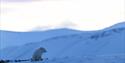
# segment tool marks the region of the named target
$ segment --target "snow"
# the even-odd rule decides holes
[[[46,31],[34,31],[34,30],[30,32],[16,32],[10,31],[0,30],[0,35],[1,41],[0,39],[1,45],[0,49],[13,46],[17,46],[29,43],[34,42],[41,41],[48,38],[59,36],[67,35],[77,33],[81,33],[81,32],[76,30],[68,29],[63,28],[63,29],[50,30]]]
[[[26,61],[25,63],[125,63],[125,28],[122,23],[122,27],[121,25],[120,27],[121,22],[119,25],[118,23],[115,29],[115,26],[113,26],[110,28],[105,29],[96,31],[77,31],[69,29],[64,29],[52,30],[48,32],[49,31],[44,31],[44,34],[43,31],[39,32],[38,31],[32,32],[10,32],[14,34],[15,37],[15,34],[23,34],[22,36],[20,35],[17,36],[25,38],[28,41],[27,39],[30,39],[34,41],[35,42],[26,42],[20,39],[20,43],[21,42],[24,44],[17,46],[7,47],[0,50],[0,59],[11,60],[19,60],[19,59],[23,60],[27,59],[31,59],[32,55],[33,55],[34,51],[40,47],[44,47],[47,51],[44,55],[43,57],[49,59],[47,60],[36,62]],[[16,39],[10,39],[8,40],[14,41],[18,40]],[[23,63],[25,62],[15,62],[18,63]],[[38,39],[34,38],[36,37],[40,38]],[[35,34],[38,33],[38,36]],[[33,35],[31,34],[34,33]],[[45,37],[47,38],[42,38]],[[13,34],[12,35],[9,36],[11,36],[13,35]],[[41,37],[41,41],[40,39]],[[13,61],[12,63],[14,63]],[[40,33],[42,34],[39,34]],[[28,34],[30,35],[27,35]]]
[[[91,56],[87,57],[89,56],[77,57],[69,57],[59,58],[55,58],[50,60],[46,60],[46,59],[43,61],[39,61],[35,62],[27,61],[25,63],[125,63],[125,55],[110,55],[106,56]],[[23,63],[25,62],[15,62],[18,63]],[[13,61],[12,63],[14,63]],[[10,63],[11,63],[11,62],[10,61]]]

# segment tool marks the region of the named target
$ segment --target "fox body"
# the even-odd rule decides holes
[[[43,60],[42,56],[44,52],[45,53],[46,52],[45,48],[41,47],[35,51],[33,55],[31,60],[34,61],[38,61]]]

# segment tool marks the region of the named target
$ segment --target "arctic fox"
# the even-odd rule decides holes
[[[31,60],[34,61],[39,61],[44,59],[42,57],[43,53],[47,52],[45,48],[41,47],[37,49],[34,53]]]

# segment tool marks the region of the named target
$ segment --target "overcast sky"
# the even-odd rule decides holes
[[[56,28],[65,27],[77,29],[82,30],[95,30],[102,29],[106,27],[108,27],[114,24],[125,21],[125,5],[124,0],[1,0],[1,7],[0,24],[0,29],[4,30],[19,31],[28,31],[35,28],[41,28],[45,29]]]

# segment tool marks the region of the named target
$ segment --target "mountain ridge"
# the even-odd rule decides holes
[[[22,43],[25,42],[27,43],[40,41],[42,40],[53,37],[62,36],[69,34],[69,35],[72,34],[78,34],[76,33],[80,34],[78,33],[91,34],[96,33],[97,36],[100,32],[101,35],[101,33],[105,35],[109,35],[109,32],[108,34],[107,30],[111,31],[118,32],[123,29],[125,28],[125,22],[120,22],[122,23],[115,24],[107,28],[101,30],[93,31],[82,31],[68,28],[54,29],[41,31],[37,31],[23,32],[17,32],[4,30],[0,30],[1,41],[0,41],[2,45],[1,45],[0,49],[3,48],[4,48],[8,47],[13,46],[10,42],[11,42],[16,45],[22,44],[21,45],[25,44],[26,43]],[[9,40],[6,40],[7,39]],[[10,45],[7,45],[8,44]]]
[[[1,50],[2,56],[0,57],[7,59],[7,58],[12,59],[29,59],[32,55],[34,50],[35,51],[38,47],[42,47],[41,46],[46,48],[48,52],[46,52],[48,53],[44,56],[48,58],[60,57],[71,56],[69,57],[76,56],[83,56],[87,55],[85,56],[96,55],[105,55],[109,54],[107,55],[114,54],[124,54],[125,52],[124,47],[125,49],[124,43],[125,45],[125,32],[124,34],[125,28],[123,27],[119,27],[121,28],[117,28],[113,29],[115,28],[108,30],[98,31],[90,33],[87,34],[87,33],[80,32],[76,33],[73,32],[73,34],[64,35],[50,37],[40,41],[36,42],[28,43],[24,45],[19,46],[5,49]],[[8,52],[12,51],[13,49],[13,52],[9,53]],[[20,50],[20,53],[17,54],[17,52],[19,52]]]
[[[33,34],[35,35],[34,37],[38,38],[39,37],[40,37],[39,40],[37,39],[31,38],[34,39],[34,42],[31,42],[20,45],[15,46],[11,47],[7,47],[7,48],[0,49],[1,53],[0,55],[0,59],[30,59],[33,53],[37,48],[42,47],[46,48],[47,49],[47,53],[43,56],[46,58],[52,59],[53,58],[71,57],[77,57],[88,56],[105,55],[116,55],[125,54],[125,45],[124,47],[125,41],[125,29],[124,24],[122,27],[118,27],[107,29],[100,30],[91,32],[78,32],[67,29],[70,31],[68,33],[67,30],[63,29],[63,31],[59,29],[57,30],[61,31],[58,33],[54,30],[55,32],[49,34],[50,35],[54,35],[45,38],[41,38],[40,36],[42,35],[45,37],[46,34],[44,32],[44,36],[43,34]],[[30,33],[28,36],[29,37],[31,37]],[[55,35],[55,34],[59,34],[60,35]],[[36,36],[38,35],[40,35],[37,37]],[[26,35],[25,33],[24,36]],[[48,32],[46,33],[48,34]],[[61,36],[60,34],[61,33]]]

